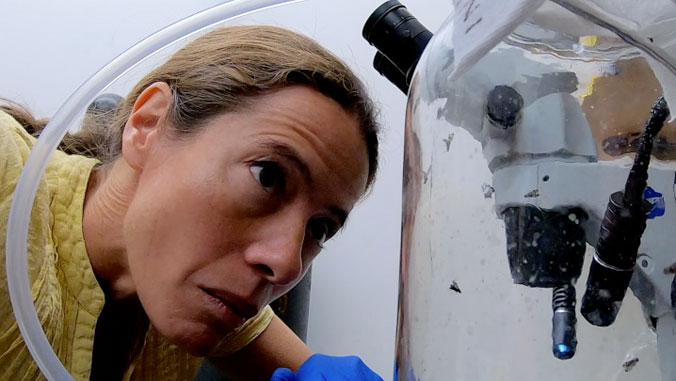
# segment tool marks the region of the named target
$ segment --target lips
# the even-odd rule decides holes
[[[246,299],[238,297],[222,290],[215,289],[204,287],[199,287],[203,292],[215,299],[236,314],[246,319],[248,319],[254,316],[258,313],[258,309],[257,305],[247,302]]]

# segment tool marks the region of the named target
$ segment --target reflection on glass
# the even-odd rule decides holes
[[[536,15],[513,32],[454,82],[447,79],[453,67],[452,16],[434,37],[421,59],[410,90],[407,117],[404,175],[404,203],[396,378],[402,380],[669,380],[676,379],[676,309],[672,297],[676,284],[671,267],[676,261],[676,199],[674,194],[676,125],[664,122],[668,114],[666,102],[657,103],[663,90],[642,52],[609,32],[588,35],[586,30],[561,30]],[[577,17],[555,6],[566,17]]]

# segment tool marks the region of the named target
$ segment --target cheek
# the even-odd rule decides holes
[[[250,175],[245,165],[226,172],[209,164],[188,166],[183,163],[167,163],[167,165],[142,173],[136,193],[125,218],[125,242],[130,269],[135,283],[147,281],[152,284],[160,282],[179,282],[188,278],[190,274],[208,265],[224,255],[241,252],[246,244],[246,238],[252,224],[258,203],[252,195]]]
[[[204,212],[210,210],[196,202],[201,199],[195,192],[188,191],[180,176],[163,176],[159,175],[141,179],[133,200],[125,217],[124,226],[125,247],[133,281],[139,289],[146,283],[167,288],[171,282],[185,277],[186,273],[199,266],[201,252],[209,247],[208,236],[205,232],[206,220],[211,217]]]
[[[201,295],[191,279],[192,274],[209,267],[224,251],[223,232],[230,229],[217,217],[218,210],[212,206],[206,191],[186,183],[188,179],[178,180],[179,175],[165,176],[158,175],[140,181],[138,189],[125,217],[124,228],[125,246],[130,274],[140,300],[153,325],[168,337],[177,337],[187,333],[195,335],[196,330],[204,329],[199,316],[199,304],[195,302]]]

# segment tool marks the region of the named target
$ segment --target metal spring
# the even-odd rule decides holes
[[[575,286],[568,284],[556,287],[553,289],[552,306],[554,312],[559,309],[574,310],[576,301],[576,295]]]

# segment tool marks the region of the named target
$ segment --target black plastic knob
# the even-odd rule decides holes
[[[487,102],[487,116],[496,125],[505,129],[511,128],[517,124],[520,118],[520,114],[524,104],[523,97],[512,87],[504,85],[500,85],[493,88],[488,95]]]

